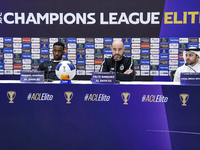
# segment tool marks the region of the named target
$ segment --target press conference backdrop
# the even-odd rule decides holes
[[[199,28],[200,21],[199,6],[200,2],[197,0],[188,0],[184,1],[178,0],[170,1],[172,0],[137,0],[133,1],[125,0],[112,0],[108,1],[102,0],[93,0],[73,1],[65,0],[55,1],[37,0],[17,1],[11,0],[2,2],[0,6],[0,74],[8,78],[12,75],[19,76],[21,70],[35,70],[41,62],[49,60],[53,58],[52,50],[54,42],[59,41],[65,43],[66,47],[63,59],[69,59],[76,65],[77,73],[77,77],[82,78],[87,78],[94,71],[98,71],[103,59],[112,55],[110,48],[113,39],[120,38],[123,40],[125,48],[125,55],[133,57],[135,69],[137,74],[136,80],[170,80],[170,71],[178,69],[177,67],[184,64],[183,56],[183,52],[186,48],[193,47],[199,47],[200,43]]]

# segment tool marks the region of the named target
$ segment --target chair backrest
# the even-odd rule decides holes
[[[174,75],[176,71],[176,70],[174,70],[170,72],[170,76],[172,83],[174,79]]]

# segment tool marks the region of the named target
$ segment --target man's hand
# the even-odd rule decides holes
[[[129,69],[125,71],[124,74],[129,74],[133,72],[133,70]]]

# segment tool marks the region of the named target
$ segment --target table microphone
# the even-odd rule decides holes
[[[49,72],[51,71],[52,65],[52,60],[49,67],[48,65],[47,77],[48,78],[44,80],[47,82],[52,82],[52,79],[49,79]]]
[[[114,71],[117,72],[116,69],[116,62],[120,60],[121,57],[114,57],[115,62],[115,66]],[[114,82],[119,84],[120,83],[119,80],[117,80]]]
[[[196,73],[197,73],[191,66],[186,63],[184,64],[189,67],[191,69]]]

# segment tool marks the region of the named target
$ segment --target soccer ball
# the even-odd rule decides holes
[[[59,63],[56,67],[55,72],[58,78],[62,80],[69,80],[73,79],[74,75],[75,77],[76,72],[75,67],[72,62],[68,61],[63,61]]]

